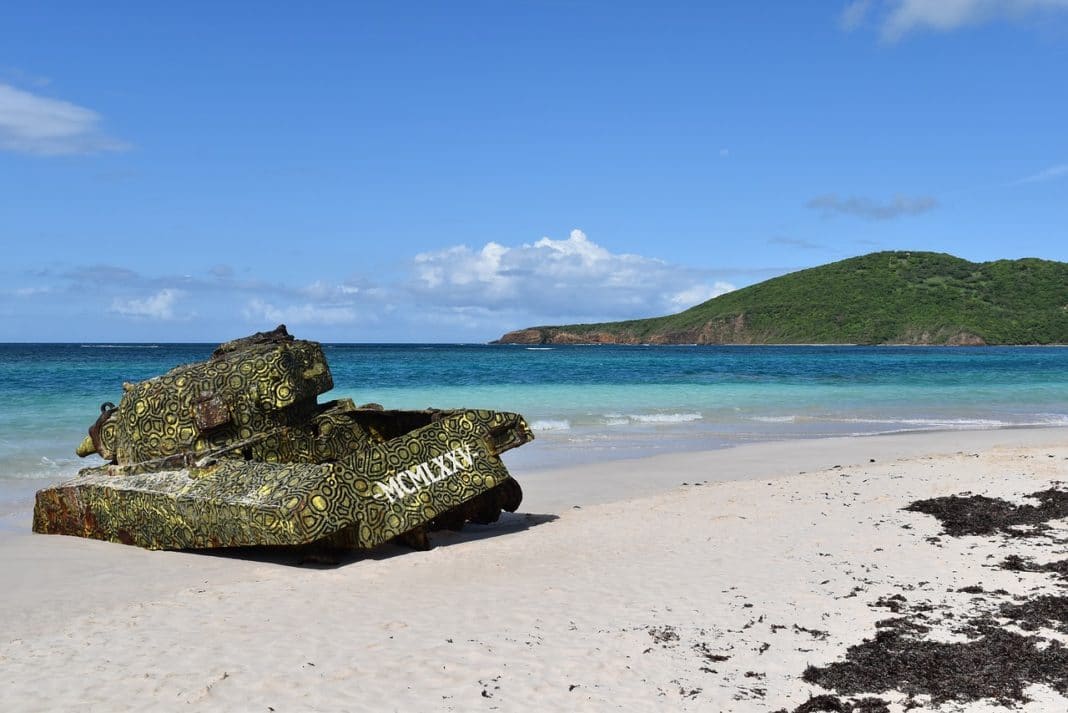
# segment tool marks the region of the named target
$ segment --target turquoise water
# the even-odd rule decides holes
[[[550,348],[480,345],[325,345],[337,388],[323,398],[351,397],[358,403],[374,401],[394,408],[481,407],[520,411],[530,420],[539,440],[508,455],[512,468],[532,468],[566,463],[638,456],[680,448],[716,448],[747,441],[918,430],[992,428],[1031,425],[1068,425],[1068,348],[757,347],[563,346]],[[27,502],[35,488],[62,478],[95,461],[79,461],[72,452],[98,413],[100,402],[120,400],[122,382],[146,379],[179,364],[208,358],[214,344],[152,345],[0,344],[0,508]]]

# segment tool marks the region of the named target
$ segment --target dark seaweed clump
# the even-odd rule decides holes
[[[979,495],[963,496],[949,496],[917,501],[907,506],[905,510],[934,516],[941,522],[945,534],[952,536],[973,535],[990,535],[998,532],[1014,536],[1027,536],[1046,530],[1049,521],[1068,517],[1068,491],[1050,489],[1033,493],[1027,497],[1038,501],[1038,505],[1026,504],[1018,505],[1005,500]],[[1020,527],[1032,528],[1021,532]]]
[[[790,712],[783,709],[775,713],[816,713],[820,712],[841,713],[889,713],[888,703],[880,698],[865,698],[852,701],[848,700],[843,700],[836,696],[830,695],[821,695],[813,697]]]
[[[981,638],[972,641],[953,643],[922,640],[895,628],[883,628],[876,636],[848,649],[845,661],[822,667],[809,667],[803,674],[804,681],[847,695],[868,692],[899,691],[911,696],[928,694],[934,704],[993,699],[1004,705],[1025,700],[1024,689],[1034,683],[1044,683],[1061,693],[1068,693],[1068,651],[1056,641],[1041,649],[1039,639],[996,628],[987,628]]]
[[[1023,630],[1030,631],[1035,631],[1043,627],[1054,629],[1063,633],[1068,633],[1068,597],[1062,596],[1046,595],[1027,600],[1019,604],[1002,604],[1000,608],[1000,616],[1009,619]]]
[[[899,593],[872,602],[873,607],[886,608],[899,616],[878,622],[876,635],[847,650],[845,660],[821,667],[809,667],[803,674],[804,680],[839,694],[815,696],[791,712],[840,711],[847,713],[882,713],[888,710],[886,703],[878,698],[859,699],[855,696],[897,691],[910,697],[928,695],[934,705],[950,702],[965,703],[988,699],[1009,707],[1027,700],[1024,690],[1032,684],[1045,684],[1063,695],[1068,695],[1068,647],[1037,635],[1026,635],[1004,628],[1009,623],[1028,633],[1045,628],[1068,633],[1068,596],[1045,595],[1001,605],[995,612],[978,613],[960,622],[953,630],[969,637],[969,641],[949,643],[924,639],[930,628],[921,622],[924,609],[911,604]],[[937,517],[947,535],[1006,535],[1012,537],[1029,537],[1047,534],[1050,522],[1068,517],[1068,491],[1050,489],[1027,496],[1037,504],[1017,504],[980,495],[942,497],[914,502],[904,509]],[[1047,573],[1068,581],[1068,559],[1042,564],[1013,554],[999,565],[1008,570]],[[980,584],[959,588],[962,594],[1009,594],[1002,589],[987,593]]]
[[[1009,555],[999,566],[1003,569],[1020,572],[1040,572],[1056,574],[1061,579],[1068,580],[1068,559],[1042,564],[1038,564],[1032,560],[1015,555]]]

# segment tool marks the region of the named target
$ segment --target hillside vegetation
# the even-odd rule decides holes
[[[1068,343],[1068,263],[1030,258],[974,263],[947,254],[926,252],[878,252],[792,273],[725,294],[679,313],[663,317],[607,323],[533,327],[505,334],[497,343],[545,344],[560,343],[759,344],[793,343],[998,345]]]

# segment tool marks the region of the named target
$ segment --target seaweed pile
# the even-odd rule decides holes
[[[1047,563],[1039,564],[1030,559],[1021,557],[1018,555],[1009,555],[1000,565],[1000,567],[1007,570],[1021,572],[1040,572],[1055,573],[1060,579],[1068,581],[1068,559],[1065,559]]]
[[[1050,531],[1049,522],[1068,517],[1068,492],[1053,488],[1030,494],[1028,498],[1038,501],[1038,505],[1026,504],[1017,504],[1001,499],[979,495],[942,497],[917,501],[903,509],[907,511],[922,513],[936,517],[942,525],[945,534],[951,536],[1003,534],[1016,537],[1036,536]]]
[[[1068,695],[1068,649],[1055,635],[1068,633],[1068,595],[1046,593],[998,601],[1011,595],[1004,590],[985,591],[980,584],[956,590],[971,597],[968,616],[959,617],[949,612],[936,621],[931,604],[911,604],[900,594],[882,598],[872,604],[900,615],[878,622],[875,636],[847,649],[844,660],[820,667],[810,666],[803,674],[804,680],[839,695],[816,695],[790,712],[841,711],[848,713],[874,713],[889,710],[887,702],[877,696],[892,693],[907,696],[906,709],[930,705],[986,701],[1009,707],[1029,701],[1025,691],[1031,684],[1043,684],[1063,695]],[[1052,488],[1026,496],[1036,502],[1019,504],[980,495],[968,494],[915,501],[904,510],[935,516],[941,523],[945,536],[1041,537],[1051,545],[1064,545],[1052,521],[1068,518],[1068,491]],[[1053,574],[1057,587],[1068,587],[1068,559],[1041,564],[1014,554],[997,566],[1014,571]],[[954,621],[951,631],[964,641],[938,641],[927,637],[934,623],[944,623]]]

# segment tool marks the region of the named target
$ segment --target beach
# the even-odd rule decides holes
[[[1063,594],[1063,580],[1040,566],[1064,556],[1064,519],[986,533],[950,535],[940,519],[906,506],[947,496],[980,495],[1018,505],[1068,477],[1068,428],[1023,428],[794,440],[543,469],[511,468],[527,494],[520,511],[494,524],[433,535],[434,548],[421,553],[390,545],[331,564],[299,561],[285,552],[153,552],[116,544],[28,533],[28,512],[9,513],[0,532],[0,663],[0,705],[6,709],[331,711],[608,710],[793,711],[817,696],[833,696],[839,708],[818,697],[806,710],[904,710],[909,692],[856,689],[865,640],[924,646],[928,662],[967,651],[929,647],[981,645],[999,635],[1041,659],[1059,652],[1066,621],[1021,625],[1028,602]],[[986,675],[1004,689],[1001,703],[956,681],[910,681],[913,706],[933,711],[957,683],[962,697],[942,710],[1065,710],[1068,700],[1055,690],[1066,682],[1037,665]]]

